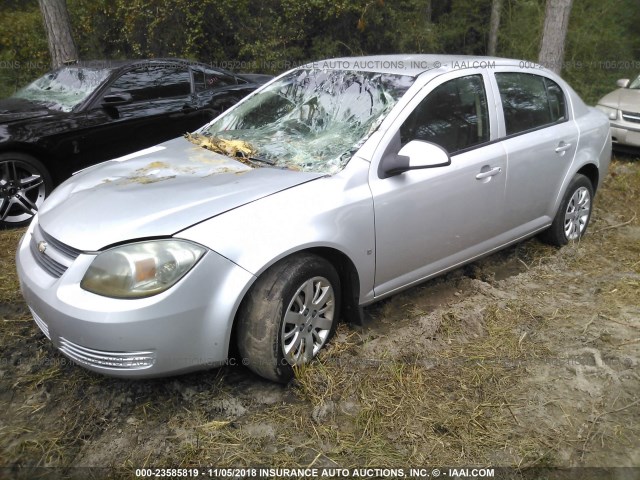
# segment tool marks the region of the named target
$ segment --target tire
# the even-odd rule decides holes
[[[566,245],[567,243],[580,240],[585,233],[587,229],[591,214],[594,194],[593,186],[590,180],[582,174],[577,174],[570,183],[565,194],[551,226],[544,232],[540,236],[542,240],[550,244],[558,246]]]
[[[298,254],[280,261],[265,272],[250,289],[239,310],[237,334],[238,348],[242,357],[242,363],[262,377],[282,383],[290,381],[294,374],[293,366],[310,362],[334,334],[338,322],[340,307],[340,279],[334,267],[321,257],[311,254]],[[314,348],[306,348],[309,343]],[[313,298],[310,304],[307,298]]]
[[[52,190],[53,184],[49,173],[41,162],[32,156],[21,153],[2,153],[0,157],[0,229],[24,226],[28,224]]]

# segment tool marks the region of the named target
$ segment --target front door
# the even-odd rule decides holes
[[[375,295],[380,296],[421,280],[487,251],[496,245],[496,232],[501,232],[506,178],[506,156],[501,142],[491,143],[491,139],[498,133],[491,129],[496,116],[488,107],[492,99],[486,74],[463,75],[459,73],[443,80],[423,98],[411,103],[408,108],[414,105],[409,115],[398,119],[401,124],[387,146],[383,158],[395,155],[401,146],[415,139],[432,142],[446,149],[451,157],[451,166],[409,171],[389,178],[380,178],[376,173],[370,176],[375,211],[376,255]]]

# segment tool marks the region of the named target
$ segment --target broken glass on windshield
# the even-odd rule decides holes
[[[368,72],[310,69],[299,69],[285,76],[218,119],[201,133],[219,140],[240,140],[249,145],[257,157],[270,164],[291,169],[333,174],[342,169],[354,153],[378,127],[386,115],[415,80],[408,76]]]
[[[14,94],[14,98],[20,98],[44,104],[50,108],[67,112],[71,111],[73,107],[81,102],[103,82],[109,74],[109,70],[75,67],[65,67],[56,71],[46,74]]]

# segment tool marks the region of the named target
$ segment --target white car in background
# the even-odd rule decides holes
[[[640,148],[640,75],[632,81],[628,79],[621,79],[616,82],[619,88],[603,97],[598,101],[597,108],[604,112],[609,118],[611,126],[612,143],[614,147],[631,147]]]

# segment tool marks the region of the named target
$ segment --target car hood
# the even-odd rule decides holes
[[[8,98],[0,100],[0,123],[8,123],[14,121],[45,116],[50,115],[52,112],[43,105],[32,102],[24,99],[16,98]]]
[[[111,245],[136,239],[170,236],[194,224],[250,202],[323,176],[319,173],[301,172],[276,168],[251,167],[229,157],[206,150],[181,137],[134,154],[91,167],[77,174],[57,188],[44,203],[39,212],[39,224],[50,236],[74,248],[85,251],[96,251]]]
[[[640,89],[636,89],[620,88],[602,97],[598,103],[605,106],[631,112],[640,112]]]

